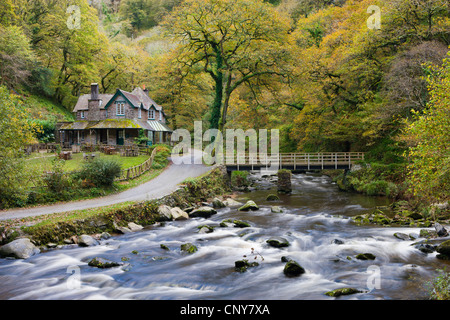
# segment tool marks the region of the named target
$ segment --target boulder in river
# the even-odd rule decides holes
[[[26,259],[40,252],[40,250],[32,243],[30,239],[26,238],[20,238],[0,247],[0,257],[13,257],[17,259]]]
[[[227,206],[230,207],[234,207],[241,206],[244,204],[242,203],[237,201],[231,198],[227,199],[222,202]]]
[[[441,256],[437,257],[442,259],[445,258],[450,257],[450,240],[446,240],[437,246],[436,250],[440,255]],[[443,259],[446,260],[448,259]]]
[[[237,210],[242,211],[254,211],[259,210],[259,208],[253,200],[249,200],[249,201]]]
[[[272,237],[265,241],[271,246],[277,248],[286,247],[290,245],[287,239],[280,237]]]
[[[97,257],[96,257],[92,259],[91,259],[88,264],[90,266],[104,269],[105,268],[110,268],[120,266],[124,264],[122,263],[120,263],[106,259]]]
[[[289,260],[286,264],[284,268],[283,273],[288,277],[294,277],[299,276],[304,273],[305,273],[305,269],[298,264],[299,263],[293,260]]]
[[[448,236],[448,233],[445,227],[444,227],[440,224],[436,222],[435,225],[435,229],[437,233],[437,234],[439,237],[443,237]]]
[[[411,240],[409,236],[407,234],[399,232],[395,232],[397,233],[394,233],[394,237],[395,237],[401,240],[408,241],[406,240]]]
[[[216,208],[224,208],[226,206],[223,201],[218,198],[214,198],[212,202],[213,207]]]
[[[233,220],[234,227],[239,228],[244,228],[251,227],[251,225],[247,222],[240,220]]]
[[[169,206],[165,205],[160,205],[158,208],[158,213],[161,219],[161,220],[165,220],[167,221],[172,220],[172,216],[171,209]]]
[[[133,232],[138,231],[143,229],[143,226],[137,224],[132,222],[131,222],[129,223],[128,224],[128,228]]]
[[[270,194],[266,197],[266,201],[276,201],[280,200],[279,196],[274,194]]]
[[[78,237],[78,245],[81,246],[85,247],[98,245],[99,243],[96,239],[91,236],[85,234]]]
[[[182,210],[182,209],[178,207],[170,208],[171,212],[172,219],[176,221],[181,220],[185,220],[189,219],[189,217],[188,213]]]
[[[339,288],[341,289],[336,289],[325,293],[325,295],[333,297],[338,297],[343,295],[347,295],[359,293],[362,293],[363,291],[353,288]]]
[[[245,259],[241,260],[235,261],[235,270],[239,272],[244,272],[250,267],[255,267],[260,265],[258,264],[260,263],[256,262],[249,263],[247,259]]]
[[[356,259],[363,260],[375,260],[376,258],[376,256],[371,253],[361,253],[357,255],[356,254]]]
[[[284,211],[278,206],[272,206],[271,208],[271,212],[274,213],[281,213]]]
[[[199,250],[198,249],[196,246],[191,243],[184,243],[186,244],[182,244],[180,248],[181,248],[181,251],[191,254],[192,253],[194,253]]]
[[[199,217],[208,218],[214,214],[218,213],[217,212],[214,208],[205,206],[203,206],[194,210],[189,213],[189,217]]]

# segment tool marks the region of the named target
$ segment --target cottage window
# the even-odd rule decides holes
[[[152,108],[151,110],[150,108],[148,118],[151,119],[155,119],[155,112]]]
[[[138,110],[138,118],[141,118],[142,113],[142,109],[140,107]]]
[[[84,111],[80,111],[80,118],[83,119],[85,118],[85,112]]]
[[[125,115],[125,104],[122,102],[116,104],[116,115],[121,116]]]

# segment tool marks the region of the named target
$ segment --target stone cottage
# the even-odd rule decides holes
[[[65,147],[84,144],[99,145],[131,145],[139,135],[145,135],[149,140],[149,145],[159,143],[169,143],[172,131],[166,124],[166,116],[162,107],[155,102],[149,97],[148,90],[137,87],[131,93],[118,88],[114,94],[99,94],[99,85],[94,82],[91,86],[91,93],[80,96],[73,110],[77,121],[59,123],[58,134],[58,140]]]

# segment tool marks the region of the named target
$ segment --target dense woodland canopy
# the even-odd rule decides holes
[[[117,88],[128,90],[145,84],[153,98],[166,108],[171,127],[193,129],[193,120],[204,120],[205,128],[278,128],[281,132],[281,151],[366,151],[370,160],[384,163],[410,161],[413,171],[427,166],[428,176],[436,174],[437,166],[442,169],[434,187],[441,199],[448,190],[450,177],[448,123],[450,109],[449,90],[450,1],[444,0],[121,0],[2,0],[0,6],[0,85],[18,94],[45,96],[71,111],[79,95],[88,92],[91,82],[99,82],[101,92],[112,92]],[[374,13],[368,8],[374,5],[380,8],[380,28],[368,28]],[[426,176],[412,175],[412,179],[420,180]],[[431,197],[417,186],[423,196]],[[432,142],[435,136],[440,136],[439,142]]]

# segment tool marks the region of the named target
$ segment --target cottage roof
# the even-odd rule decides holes
[[[147,93],[139,87],[137,87],[130,93],[136,96],[141,101],[143,105],[145,110],[149,110],[152,104],[157,111],[162,111],[162,107],[149,97],[148,93]]]
[[[90,94],[84,94],[79,97],[79,98],[73,110],[73,112],[82,111],[87,111],[88,109],[88,102],[91,96]],[[101,108],[105,108],[104,107],[109,100],[113,97],[113,94],[99,94],[99,98],[102,102],[101,104]]]

